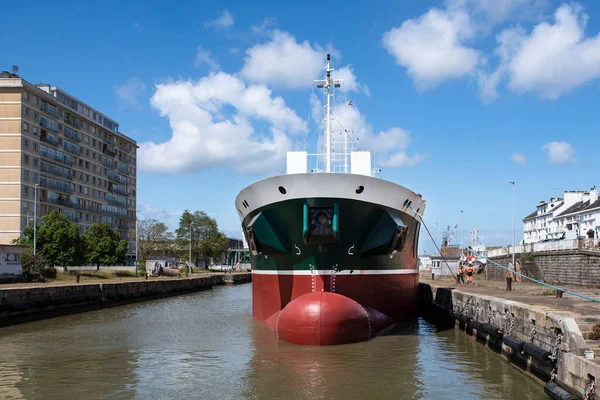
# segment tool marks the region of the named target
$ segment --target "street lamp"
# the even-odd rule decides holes
[[[192,264],[193,266],[192,259],[192,234],[193,222],[190,222],[190,240],[189,259],[189,270],[190,276],[192,273]]]
[[[517,268],[515,266],[515,182],[513,181],[508,182],[513,185],[512,186],[512,190],[513,189],[512,193],[513,211],[513,241],[512,258],[512,262],[513,268]]]
[[[137,216],[137,212],[136,214],[136,248],[135,267],[135,275],[137,278],[138,274],[138,270],[139,266],[138,255],[139,255],[138,250],[138,245],[139,229],[139,225]]]
[[[35,184],[34,189],[34,231],[33,258],[34,272],[34,276],[33,280],[37,282],[37,269],[36,256],[37,234],[37,191],[39,184]]]

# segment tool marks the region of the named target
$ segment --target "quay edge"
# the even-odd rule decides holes
[[[188,278],[164,278],[144,280],[100,283],[85,283],[65,285],[8,288],[0,289],[0,327],[104,308],[151,300],[211,289],[212,287],[225,284],[229,281],[233,284],[251,282],[252,278],[251,273],[236,273],[220,275],[206,275]]]
[[[518,341],[532,344],[542,351],[551,353],[555,349],[557,333],[563,333],[562,343],[558,346],[557,373],[555,382],[561,388],[577,398],[585,398],[586,391],[591,381],[600,378],[600,360],[584,358],[585,352],[590,350],[575,319],[580,315],[569,311],[562,311],[486,295],[470,293],[459,289],[420,282],[419,287],[419,305],[426,310],[432,310],[445,316],[453,316],[460,329],[476,337],[478,341],[502,356],[509,362],[535,378],[542,384],[549,382],[553,367],[552,363],[544,362],[513,349],[504,343],[501,337],[488,334],[482,329],[484,325],[492,325],[506,333],[509,328],[510,317],[504,318],[506,309],[513,317],[513,327],[510,336]],[[463,323],[470,318],[477,321],[470,324]],[[535,320],[535,330],[531,341],[533,322]],[[479,330],[473,327],[479,325]]]

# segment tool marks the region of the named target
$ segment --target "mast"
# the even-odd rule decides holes
[[[315,80],[318,88],[324,88],[326,97],[326,109],[325,124],[326,136],[325,140],[326,150],[326,172],[331,172],[331,113],[330,115],[331,107],[331,97],[333,96],[332,87],[337,88],[341,87],[342,80],[333,80],[331,77],[331,71],[335,70],[331,66],[331,61],[330,54],[327,54],[327,59],[325,67],[326,75],[325,80]]]
[[[347,142],[348,136],[348,129],[345,129],[344,136],[344,173],[347,173],[348,171],[348,162],[347,164],[348,158],[348,146]]]

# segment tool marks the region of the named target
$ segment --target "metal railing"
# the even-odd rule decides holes
[[[71,159],[70,157],[66,157],[55,154],[53,154],[43,149],[41,149],[40,153],[41,157],[43,157],[62,163],[66,165],[72,166],[74,163]]]
[[[54,146],[59,146],[59,144],[58,140],[48,136],[44,135],[43,135],[40,137],[41,141],[48,143]]]
[[[575,250],[587,248],[585,244],[587,239],[575,239],[565,239],[553,241],[533,243],[515,246],[514,249],[516,254],[523,253],[556,251]],[[487,257],[494,257],[511,255],[513,253],[512,246],[507,246],[506,248],[496,249],[487,251]],[[598,248],[598,242],[590,242],[589,248]],[[589,239],[593,241],[598,239]]]

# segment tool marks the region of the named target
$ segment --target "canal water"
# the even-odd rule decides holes
[[[0,329],[0,398],[21,399],[334,399],[546,399],[542,387],[465,334],[421,318],[392,334],[357,344],[327,347],[307,347],[278,342],[266,327],[251,318],[251,284],[231,287],[219,287],[209,291],[39,321]]]

